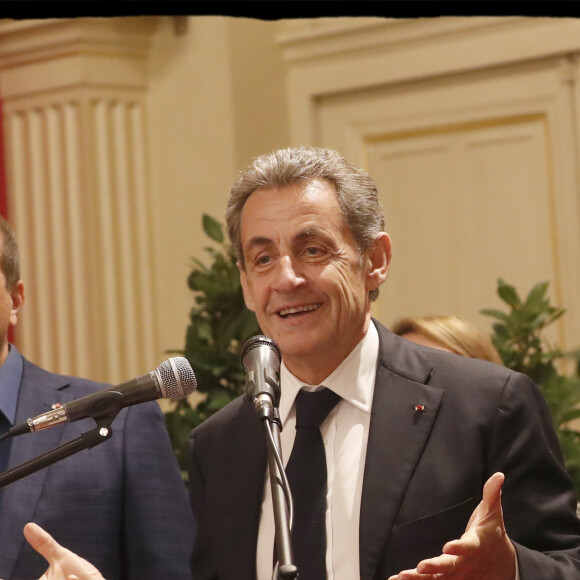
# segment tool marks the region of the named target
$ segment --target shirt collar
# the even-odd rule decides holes
[[[23,361],[22,357],[14,345],[10,345],[9,354],[5,361],[0,367],[0,410],[6,417],[12,425],[14,425],[16,413],[16,409],[23,369]]]
[[[371,321],[367,333],[343,362],[323,381],[323,385],[338,394],[342,398],[365,412],[370,413],[374,386],[379,345],[378,331]],[[292,375],[282,360],[280,375],[281,385],[281,395],[279,409],[281,422],[284,424],[289,414],[299,390],[305,386],[303,382]],[[316,386],[305,385],[307,387],[316,388]]]

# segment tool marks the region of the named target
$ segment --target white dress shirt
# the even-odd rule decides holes
[[[342,397],[321,426],[321,432],[326,452],[328,485],[326,521],[327,539],[326,561],[329,580],[353,580],[360,577],[359,560],[359,520],[363,478],[379,343],[377,330],[371,322],[367,334],[351,353],[322,384]],[[294,400],[299,390],[304,387],[316,390],[317,386],[306,386],[290,373],[282,362],[281,371],[281,394],[279,410],[282,425],[281,444],[284,463],[288,461],[293,446],[295,434],[295,411]],[[269,478],[267,473],[258,539],[257,560],[257,580],[272,580],[275,527]]]

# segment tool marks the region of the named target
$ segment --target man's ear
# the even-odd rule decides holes
[[[367,258],[369,266],[367,274],[367,290],[371,291],[378,289],[381,284],[386,280],[389,274],[392,254],[392,247],[389,235],[385,232],[381,232],[377,237],[367,252]]]
[[[16,326],[18,319],[19,314],[24,302],[24,287],[23,283],[20,279],[13,287],[10,293],[12,304],[9,321],[12,326]]]
[[[241,262],[242,261],[237,260],[236,264],[240,272],[240,279],[243,292],[244,300],[247,308],[252,311],[255,312],[253,299],[251,290],[250,290],[245,269]]]

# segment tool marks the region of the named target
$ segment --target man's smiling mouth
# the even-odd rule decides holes
[[[304,313],[313,311],[317,309],[322,305],[320,303],[313,304],[293,307],[282,309],[278,313],[281,317],[286,318]]]

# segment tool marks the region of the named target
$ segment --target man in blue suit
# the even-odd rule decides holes
[[[179,472],[159,405],[154,401],[122,410],[112,423],[113,438],[94,448],[83,451],[6,486],[0,492],[0,579],[29,580],[40,578],[46,568],[46,562],[25,540],[21,530],[28,521],[38,523],[63,544],[98,566],[108,580],[157,580],[164,578],[191,580],[190,557],[194,534],[194,524],[186,489]],[[8,329],[16,324],[24,299],[23,284],[20,277],[17,245],[11,227],[0,217],[0,431],[49,410],[54,403],[66,403],[107,387],[89,380],[52,374],[29,362],[8,341]],[[0,442],[0,471],[6,471],[78,437],[95,426],[91,418]]]

